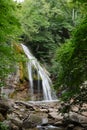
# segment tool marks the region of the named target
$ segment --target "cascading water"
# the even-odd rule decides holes
[[[34,68],[36,69],[37,73],[37,77],[39,78],[38,81],[37,88],[39,94],[40,91],[40,84],[39,80],[40,78],[42,82],[43,96],[44,99],[42,100],[53,100],[54,96],[52,93],[53,93],[53,90],[51,90],[52,82],[50,78],[49,79],[49,74],[46,70],[46,69],[42,67],[35,57],[32,55],[30,51],[25,45],[21,44],[24,51],[24,52],[28,58],[29,60],[27,64],[28,70],[29,79],[31,88],[31,100],[34,101],[35,100],[33,94],[34,96],[34,90],[33,77],[33,73],[32,72]]]

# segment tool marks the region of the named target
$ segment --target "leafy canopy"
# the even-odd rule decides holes
[[[9,39],[9,38],[13,38],[18,35],[19,29],[17,28],[21,27],[19,25],[18,19],[16,15],[16,8],[17,10],[16,5],[13,0],[7,0],[9,1],[5,0],[1,0],[0,3],[0,43],[5,41]]]
[[[0,3],[0,86],[3,86],[2,82],[3,83],[5,79],[5,78],[8,74],[9,73],[13,70],[14,66],[13,63],[14,65],[15,59],[15,55],[12,43],[12,40],[17,38],[17,37],[20,32],[20,26],[16,13],[17,15],[16,4],[13,0],[1,0]]]
[[[70,31],[73,25],[72,18],[72,8],[67,4],[66,0],[55,0],[57,1],[51,0],[26,0],[22,5],[22,15],[21,20],[23,31],[24,33],[22,37],[24,38],[24,42],[31,48],[34,54],[40,61],[44,61],[49,63],[51,59],[51,58],[54,54],[55,50],[60,44],[60,43],[65,41],[66,38],[69,38],[69,29]],[[69,23],[71,24],[66,24]]]
[[[72,39],[67,42],[59,48],[58,49],[56,55],[56,60],[59,64],[58,70],[58,74],[57,85],[55,86],[59,86],[61,85],[66,87],[64,88],[68,88],[68,92],[72,92],[74,94],[79,92],[80,91],[80,87],[87,79],[87,72],[86,74],[87,68],[87,35],[86,37],[87,31],[87,17],[85,17],[83,21],[77,26],[73,34]]]

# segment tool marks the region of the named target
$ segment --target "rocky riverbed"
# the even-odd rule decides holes
[[[9,127],[9,130],[46,130],[44,129],[49,130],[87,130],[87,117],[82,115],[80,115],[74,112],[70,112],[70,114],[67,114],[63,115],[58,111],[60,107],[60,103],[59,101],[49,102],[33,102],[17,101],[9,99],[7,100],[1,100],[0,103],[0,122],[2,122]]]

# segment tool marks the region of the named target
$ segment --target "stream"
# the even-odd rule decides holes
[[[52,107],[51,102],[53,104],[53,106],[56,106],[55,104],[58,103],[58,100],[54,100],[54,101],[52,100],[52,101],[35,101],[35,102],[34,101],[29,101],[29,103],[36,105],[36,106],[42,106],[43,109],[44,109],[44,111],[43,112],[36,113],[36,115],[37,117],[40,117],[41,120],[41,123],[39,125],[37,125],[37,127],[31,129],[28,129],[28,130],[64,130],[64,128],[61,127],[57,127],[57,126],[53,125],[53,119],[51,120],[52,122],[50,122],[48,117],[48,113],[44,112],[45,110],[44,108],[48,109],[49,106],[49,109],[50,109],[50,107]],[[52,109],[54,109],[53,107]],[[37,118],[38,121],[38,118]],[[46,107],[47,107],[47,108]],[[54,110],[55,111],[55,110]],[[55,119],[54,120],[55,120]],[[54,122],[55,122],[55,121]]]
[[[44,125],[37,125],[37,127],[36,128],[28,129],[29,130],[65,130],[62,128],[51,125],[47,125],[48,121],[48,118],[43,116],[42,119],[42,124]]]
[[[43,126],[39,125],[38,124],[37,128],[31,130],[64,130],[64,129],[51,125],[44,126],[43,124]],[[49,122],[48,121],[48,119],[46,118],[42,118],[42,124]]]

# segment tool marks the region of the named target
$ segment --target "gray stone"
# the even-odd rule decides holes
[[[56,122],[52,125],[59,127],[63,125],[62,120]]]
[[[44,112],[48,113],[48,110],[46,109],[40,109],[40,112]]]
[[[50,112],[48,115],[49,118],[57,119],[58,120],[62,120],[63,118],[64,117],[60,114],[58,114],[58,112],[53,111],[55,112]]]
[[[16,109],[19,109],[19,106],[18,106],[14,104],[14,106],[12,106]]]
[[[55,112],[53,111],[58,112],[58,109],[49,108],[48,111],[51,112]]]
[[[23,122],[22,127],[27,129],[28,128],[33,128],[40,124],[41,124],[42,120],[41,122],[41,117],[38,116],[33,114],[31,114],[23,120]]]
[[[10,119],[13,124],[19,127],[23,126],[22,125],[22,121],[18,119],[20,118],[15,117],[17,118],[12,118]]]
[[[69,117],[71,120],[78,122],[83,125],[86,124],[87,124],[87,117],[84,116],[73,112],[70,112]]]

